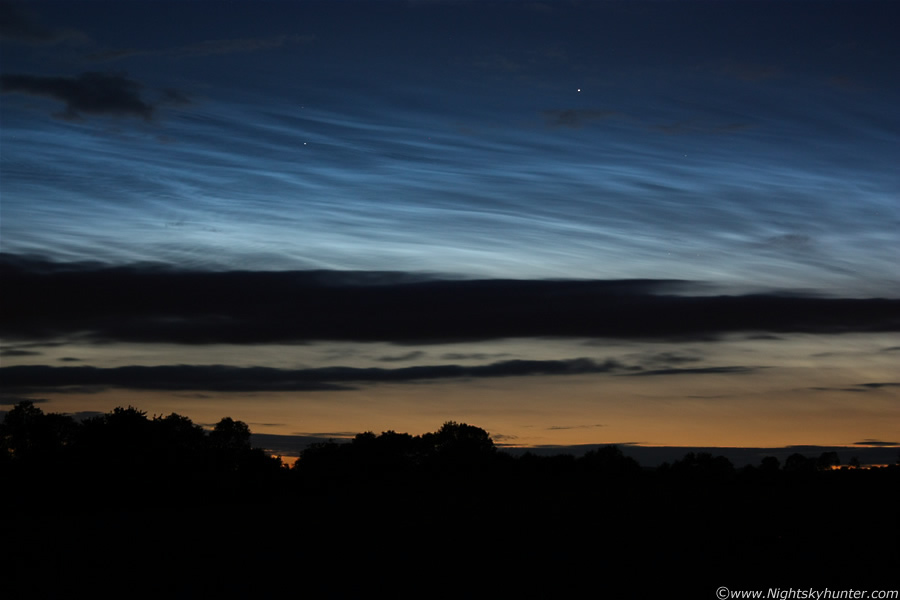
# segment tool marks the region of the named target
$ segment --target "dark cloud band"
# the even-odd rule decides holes
[[[66,103],[66,110],[63,116],[70,119],[80,118],[82,113],[128,116],[150,119],[153,115],[154,107],[142,99],[140,93],[141,86],[137,81],[127,78],[124,74],[112,73],[88,72],[75,77],[49,77],[20,74],[3,75],[0,79],[0,90],[4,93],[14,92],[31,95],[48,97]]]
[[[659,369],[632,373],[633,376],[651,376],[674,375],[699,375],[722,374],[744,374],[756,372],[761,367],[733,366],[722,366],[718,367],[690,368],[677,368]]]
[[[665,339],[694,338],[741,331],[830,333],[900,331],[900,299],[848,299],[768,294],[735,296],[686,295],[692,284],[660,280],[586,281],[463,280],[424,279],[401,273],[365,273],[314,271],[290,272],[191,272],[144,266],[111,268],[94,265],[63,265],[6,255],[0,262],[0,272],[5,288],[0,334],[11,339],[49,339],[79,333],[92,340],[200,344],[293,342],[331,340],[426,343],[541,336]]]
[[[616,361],[597,362],[586,358],[565,360],[512,360],[477,366],[443,365],[418,366],[394,369],[374,368],[332,367],[293,370],[261,367],[237,367],[222,365],[127,366],[114,368],[80,367],[20,366],[0,368],[0,374],[7,389],[31,392],[69,387],[99,391],[108,387],[154,390],[197,390],[227,392],[272,391],[332,391],[352,389],[348,383],[401,382],[447,379],[544,375],[571,375],[614,372],[626,368]]]

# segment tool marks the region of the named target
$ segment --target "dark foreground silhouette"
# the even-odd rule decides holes
[[[479,597],[503,594],[530,597],[715,597],[716,588],[897,589],[900,465],[876,469],[834,469],[837,456],[791,456],[782,466],[771,456],[758,465],[736,470],[726,458],[694,453],[655,469],[645,469],[612,445],[582,456],[512,456],[497,450],[487,431],[467,424],[448,422],[435,432],[419,436],[393,432],[359,434],[349,443],[326,442],[309,446],[291,469],[250,444],[250,430],[244,423],[224,417],[210,432],[175,414],[150,418],[131,406],[79,422],[65,415],[46,413],[24,401],[8,412],[0,429],[0,476],[3,512],[0,569],[5,597],[69,597],[76,594],[166,598],[307,596],[356,598],[383,590],[405,597]]]

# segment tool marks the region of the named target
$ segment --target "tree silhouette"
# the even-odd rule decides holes
[[[812,472],[815,468],[815,461],[814,461],[799,453],[789,455],[785,462],[784,470],[788,472],[801,473]]]
[[[767,456],[762,459],[760,466],[761,470],[768,473],[777,472],[780,468],[780,462],[777,457],[771,456]]]
[[[422,438],[405,433],[400,434],[391,430],[376,436],[372,431],[359,434],[352,440],[350,447],[354,462],[361,468],[375,470],[379,476],[384,476],[387,472],[396,473],[409,470],[421,464],[423,453]]]
[[[219,421],[209,433],[208,438],[212,455],[212,467],[217,475],[224,478],[223,482],[232,488],[237,487],[246,488],[252,485],[258,485],[265,479],[277,476],[282,469],[281,460],[268,455],[260,449],[250,446],[251,432],[248,425],[242,421],[236,421],[228,416]]]
[[[433,434],[435,451],[439,453],[461,453],[479,455],[491,454],[496,450],[493,441],[485,430],[478,427],[452,421],[444,422],[440,429]]]
[[[823,452],[816,461],[816,470],[830,470],[831,468],[839,466],[841,462],[837,452],[831,451],[827,452]]]
[[[206,435],[201,426],[194,424],[189,418],[174,413],[167,416],[155,416],[151,423],[152,442],[154,458],[167,468],[185,474],[196,471],[202,468],[205,460],[207,448],[207,440]]]
[[[117,407],[111,412],[84,420],[79,429],[77,449],[80,462],[84,463],[98,480],[110,482],[114,480],[127,481],[137,484],[159,459],[154,450],[152,424],[145,412],[130,406],[126,408]]]
[[[20,401],[6,415],[0,427],[0,449],[2,453],[0,460],[33,461],[59,460],[75,439],[77,424],[70,416],[54,413],[45,414],[31,401]]]
[[[612,477],[620,477],[638,474],[641,471],[640,466],[633,458],[626,457],[620,448],[614,445],[608,445],[601,448],[589,451],[580,459],[581,463],[589,468],[598,472],[603,476]]]
[[[224,417],[215,425],[213,430],[209,434],[210,441],[214,447],[236,451],[244,450],[250,448],[250,441],[251,433],[248,425],[241,421],[236,421],[229,417]]]
[[[31,453],[36,445],[35,434],[41,427],[41,421],[44,416],[43,412],[30,401],[23,401],[18,403],[6,415],[3,423],[0,427],[0,441],[3,445],[3,449],[12,456],[16,458],[24,457]]]
[[[691,452],[685,455],[683,459],[674,462],[671,467],[671,473],[676,476],[701,481],[724,481],[732,478],[735,474],[734,468],[731,462],[724,456],[715,456],[707,452],[695,453]]]

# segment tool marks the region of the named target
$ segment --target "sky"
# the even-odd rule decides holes
[[[363,431],[432,432],[449,419],[486,428],[498,443],[526,446],[610,443],[662,446],[900,445],[900,266],[900,84],[899,5],[882,1],[556,2],[396,1],[392,2],[71,1],[0,2],[0,268],[5,290],[0,321],[2,405],[32,398],[45,410],[86,416],[130,404],[157,415],[177,412],[209,425],[225,415],[246,421],[255,433],[341,438]]]

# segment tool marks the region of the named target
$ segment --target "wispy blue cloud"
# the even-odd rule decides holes
[[[778,27],[762,41],[756,34],[759,14],[738,2],[734,14],[708,14],[698,5],[683,13],[661,6],[636,14],[611,5],[558,8],[546,14],[513,7],[476,11],[471,4],[402,12],[404,37],[390,36],[397,24],[321,10],[314,14],[300,6],[279,5],[260,27],[248,28],[241,7],[222,11],[228,35],[201,28],[148,34],[128,20],[111,24],[104,15],[61,11],[102,50],[122,46],[129,34],[140,49],[116,56],[131,74],[91,86],[62,52],[34,58],[18,51],[4,66],[6,91],[25,92],[4,97],[4,162],[3,250],[119,263],[146,260],[213,269],[385,269],[451,273],[484,277],[685,278],[753,288],[794,287],[856,294],[897,296],[900,292],[891,278],[900,225],[895,168],[900,97],[892,67],[899,60],[879,2],[859,8],[852,21],[870,23],[864,40],[837,4],[820,16],[832,29],[804,31],[808,55],[796,56],[793,29]],[[112,125],[99,118],[75,123],[46,118],[50,111],[35,110],[35,94],[62,101],[64,115],[122,114],[156,119]],[[462,44],[447,44],[432,9],[468,16]],[[826,82],[851,67],[867,89],[864,98]],[[513,15],[519,25],[501,45],[485,23]],[[768,25],[796,19],[795,6],[772,7]],[[203,23],[200,5],[182,8],[184,22]],[[650,38],[667,41],[665,58],[651,50]],[[501,56],[514,68],[483,68]],[[686,35],[672,40],[673,23]],[[288,23],[301,23],[304,31],[285,29]]]

